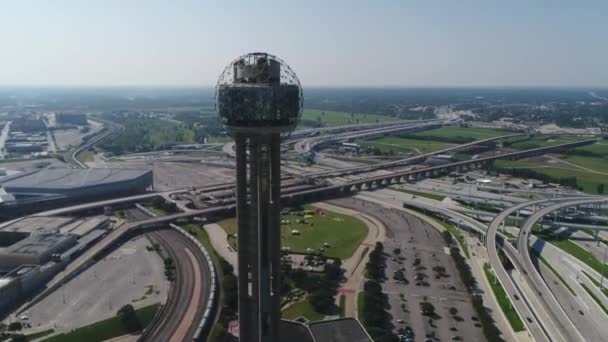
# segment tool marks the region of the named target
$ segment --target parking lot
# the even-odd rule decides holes
[[[145,236],[139,236],[129,241],[78,276],[70,281],[24,313],[29,319],[33,328],[44,327],[59,330],[66,330],[85,325],[114,316],[123,305],[130,304],[137,308],[165,301],[169,283],[165,280],[163,262],[155,252],[145,249],[151,244]]]
[[[395,332],[410,326],[417,342],[430,338],[434,341],[452,341],[453,339],[467,341],[485,341],[481,326],[478,322],[471,303],[471,298],[457,272],[456,267],[441,234],[432,226],[416,217],[398,210],[385,208],[375,204],[351,198],[337,201],[336,202],[372,215],[381,220],[387,228],[387,238],[384,244],[387,260],[386,275],[388,279],[384,282],[383,287],[389,298],[390,308]],[[424,307],[428,313],[422,313]],[[394,280],[395,276],[401,280]],[[399,248],[398,254],[394,253]]]

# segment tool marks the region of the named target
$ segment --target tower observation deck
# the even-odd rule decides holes
[[[295,128],[301,118],[303,97],[299,80],[289,66],[278,58],[266,53],[251,53],[238,58],[228,65],[220,77],[216,89],[216,108],[221,122],[235,141],[237,179],[236,183],[238,235],[239,313],[239,333],[241,341],[251,342],[279,342],[280,300],[280,196],[280,141]]]

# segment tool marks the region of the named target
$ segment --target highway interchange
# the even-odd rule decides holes
[[[575,196],[519,203],[506,209],[494,217],[493,221],[487,225],[455,210],[448,209],[416,199],[405,201],[409,205],[431,211],[461,223],[478,232],[485,244],[489,257],[489,262],[533,338],[538,341],[578,341],[584,339],[535,268],[527,247],[531,228],[539,219],[560,208],[593,203],[604,203],[606,199],[586,196]],[[153,217],[129,208],[129,221],[115,231],[97,250],[84,255],[83,265],[96,253],[118,241],[130,231],[138,231],[146,234],[163,246],[163,250],[175,260],[180,260],[176,282],[160,315],[146,332],[145,337],[151,341],[178,341],[191,338],[200,321],[210,289],[206,282],[213,270],[206,268],[202,255],[186,238],[175,231],[166,229],[169,223],[182,219],[224,216],[234,212],[234,198],[229,190],[234,186],[231,182],[197,189],[199,194],[214,194],[224,191],[226,198],[219,204],[200,209],[189,209],[177,214]],[[478,144],[521,135],[517,133],[468,143],[421,155],[388,162],[301,174],[290,173],[284,177],[284,201],[288,203],[351,196],[363,190],[364,196],[374,196],[372,191],[407,182],[480,168],[489,162],[499,159],[512,159],[537,155],[594,142],[596,138],[567,143],[554,146],[485,156],[477,159],[455,162],[437,166],[411,167],[434,155],[466,149]],[[401,132],[407,132],[433,128],[454,122],[431,121],[427,122],[409,122],[396,127],[384,124],[368,125],[358,125],[355,132],[349,132],[347,127],[294,132],[291,143],[297,153],[314,155],[323,152],[315,150],[330,142]],[[34,215],[70,215],[102,210],[106,207],[118,208],[131,207],[137,203],[148,201],[157,196],[170,198],[186,192],[190,189],[180,189],[159,193],[152,193],[85,204],[52,210]],[[507,218],[522,209],[531,207],[538,208],[526,221],[519,231],[516,246],[511,245],[507,236],[500,233],[499,229]],[[86,166],[77,160],[76,155],[104,139],[110,138],[120,130],[120,126],[112,125],[107,130],[69,153],[69,160],[80,167]],[[527,281],[523,287],[504,269],[498,256],[500,246]],[[190,298],[197,298],[198,308],[190,315],[188,304]],[[181,315],[191,324],[187,327],[174,318]],[[231,144],[225,144],[223,150],[228,156],[233,153]],[[376,197],[367,199],[385,204],[389,200]],[[553,204],[540,210],[545,204]],[[329,137],[322,134],[333,133]],[[192,270],[200,270],[200,275]]]

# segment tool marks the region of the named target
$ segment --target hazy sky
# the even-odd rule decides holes
[[[526,85],[575,85],[608,86],[608,1],[534,0],[391,0],[348,1],[316,0],[249,1],[163,0],[3,0],[0,6],[0,85],[213,85],[225,65],[240,54],[253,51],[265,51],[278,55],[290,64],[304,85],[402,85],[411,86]]]

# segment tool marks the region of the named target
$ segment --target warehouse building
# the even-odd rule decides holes
[[[153,187],[153,170],[100,168],[86,169],[54,168],[47,168],[37,171],[11,177],[0,184],[5,192],[11,196],[14,200],[3,201],[0,205],[0,216],[11,218],[33,212],[51,209],[68,205],[123,196],[133,195],[144,192]]]
[[[15,268],[27,264],[41,265],[52,260],[53,256],[65,251],[76,244],[76,237],[72,235],[66,235],[43,231],[33,233],[29,236],[7,247],[0,248],[0,269],[6,270]]]

